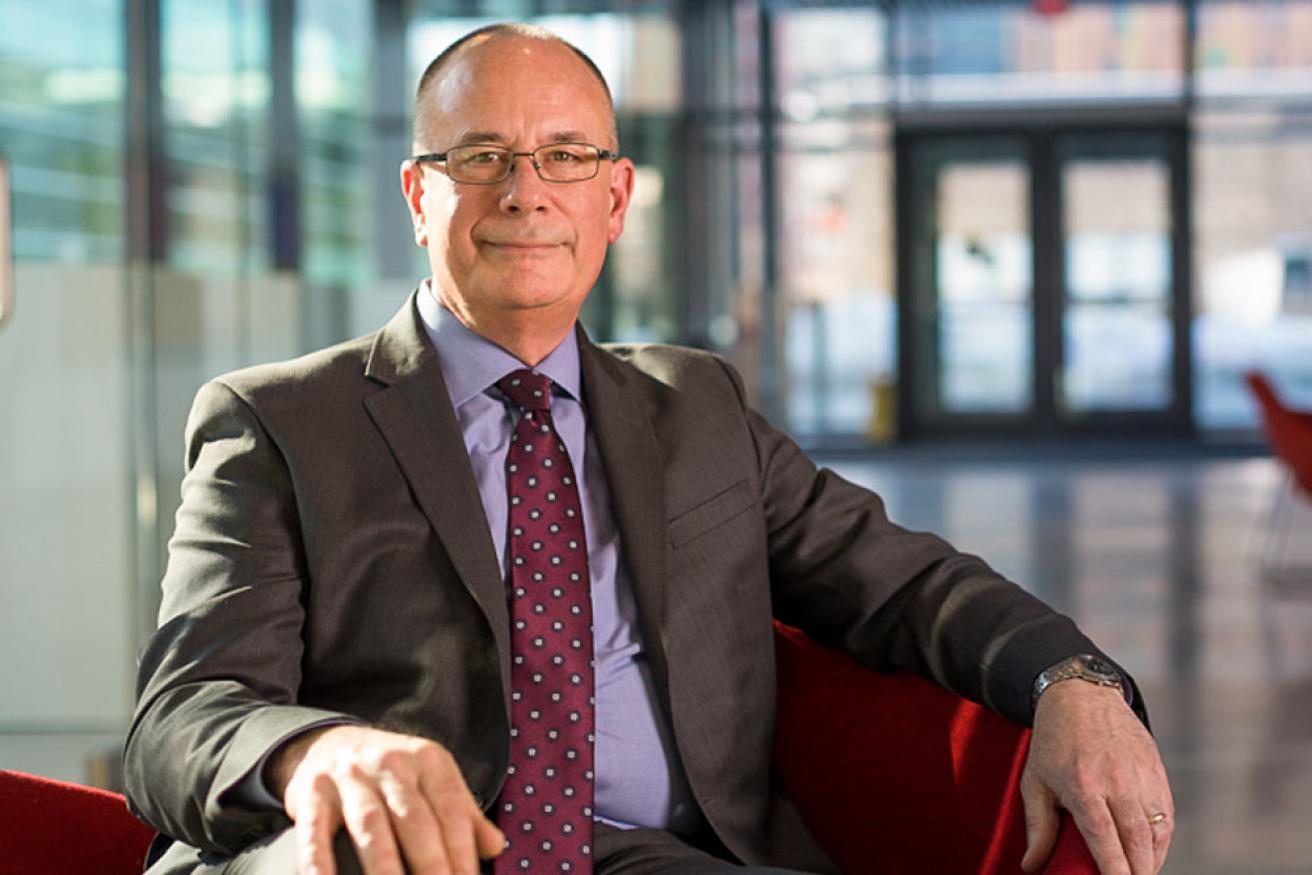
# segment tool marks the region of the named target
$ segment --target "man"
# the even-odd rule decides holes
[[[877,669],[910,668],[1035,728],[1023,785],[1030,837],[1026,867],[1039,866],[1054,844],[1057,805],[1070,809],[1105,873],[1154,873],[1162,865],[1174,817],[1169,789],[1152,740],[1125,700],[1134,691],[1070,622],[936,538],[893,527],[877,497],[813,466],[793,443],[746,407],[737,375],[712,355],[662,346],[600,350],[575,326],[579,310],[624,222],[635,171],[619,154],[609,93],[591,61],[544,30],[502,24],[467,36],[433,62],[418,88],[414,157],[401,170],[417,243],[427,249],[433,275],[381,332],[296,361],[230,374],[201,389],[188,425],[188,464],[157,632],[143,652],[138,706],[125,754],[132,809],[161,830],[152,871],[250,871],[472,873],[489,858],[497,871],[636,873],[833,870],[770,775],[774,685],[771,616],[782,618]]]

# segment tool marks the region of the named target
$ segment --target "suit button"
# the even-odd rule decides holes
[[[472,796],[477,806],[481,809],[484,807],[484,799],[481,793],[476,792],[472,792]]]

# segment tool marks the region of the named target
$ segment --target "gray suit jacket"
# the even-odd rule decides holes
[[[413,297],[381,332],[294,361],[249,369],[217,379],[200,390],[187,426],[187,473],[165,578],[159,628],[141,653],[137,709],[126,744],[126,783],[131,810],[171,838],[208,853],[229,854],[288,824],[283,815],[237,805],[233,791],[277,740],[322,718],[348,716],[380,727],[430,737],[450,749],[485,808],[496,799],[507,766],[510,658],[507,597],[473,475],[435,354],[420,324]],[[794,443],[747,407],[737,375],[710,354],[662,346],[596,348],[580,333],[584,402],[606,470],[660,704],[701,812],[723,844],[746,863],[832,869],[774,780],[770,766],[775,698],[772,616],[879,670],[909,668],[1025,724],[1031,719],[1028,689],[1037,672],[1067,655],[1095,649],[1070,622],[937,537],[905,531],[888,522],[879,497],[813,465]]]

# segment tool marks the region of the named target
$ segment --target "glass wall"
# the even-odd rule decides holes
[[[1185,21],[1183,4],[1169,0],[1074,3],[1060,13],[1044,13],[1034,4],[998,1],[965,4],[933,3],[895,4],[896,89],[899,102],[940,106],[955,104],[1068,103],[1104,103],[1110,100],[1158,100],[1179,98],[1184,87]]]
[[[1251,429],[1258,414],[1242,383],[1242,372],[1253,367],[1266,371],[1289,403],[1312,409],[1312,209],[1312,40],[1312,2],[1201,2],[1196,53],[1198,105],[1194,126],[1194,184],[1193,188],[1195,289],[1194,310],[1196,420],[1203,430]]]
[[[824,441],[835,435],[859,435],[877,443],[893,438],[893,389],[896,378],[896,310],[894,298],[892,156],[891,128],[885,112],[888,93],[886,16],[874,8],[860,9],[801,9],[780,11],[774,26],[774,71],[779,106],[777,171],[780,220],[776,243],[780,258],[781,354],[787,424],[803,440]]]
[[[0,0],[0,154],[11,174],[15,307],[0,328],[0,665],[0,760],[5,766],[82,779],[85,759],[115,747],[131,706],[135,599],[133,446],[135,430],[128,353],[131,334],[126,286],[127,219],[124,176],[127,91],[123,3],[119,0],[30,2]]]

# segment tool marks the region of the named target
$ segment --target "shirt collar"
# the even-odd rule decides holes
[[[482,393],[508,373],[528,366],[515,356],[467,327],[438,301],[432,289],[431,279],[426,279],[421,286],[417,300],[418,310],[426,332],[437,353],[452,404],[457,409],[474,397]],[[532,370],[547,376],[576,400],[582,399],[578,342],[575,331],[571,330],[557,347]]]

